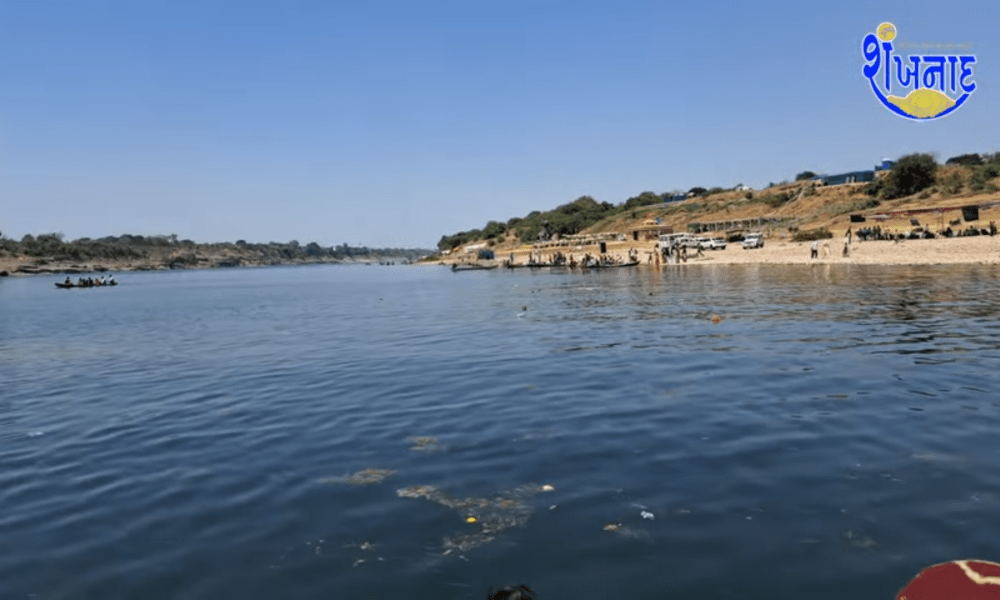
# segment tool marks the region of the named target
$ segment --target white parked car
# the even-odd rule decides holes
[[[725,239],[721,238],[712,238],[714,239],[703,238],[703,240],[701,243],[701,248],[711,250],[721,249],[725,249],[727,244]]]
[[[764,239],[762,234],[758,233],[751,233],[746,236],[742,244],[743,248],[745,249],[762,248],[764,245]]]

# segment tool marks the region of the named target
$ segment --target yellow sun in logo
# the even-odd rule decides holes
[[[892,41],[896,36],[897,31],[894,25],[889,22],[884,22],[879,25],[877,29],[877,36],[882,40],[886,42]]]

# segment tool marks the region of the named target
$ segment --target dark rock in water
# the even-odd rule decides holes
[[[9,276],[9,272],[5,270],[1,271],[0,272],[0,277],[5,277]]]

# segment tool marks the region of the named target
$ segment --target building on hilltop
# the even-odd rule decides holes
[[[894,167],[895,162],[887,158],[883,158],[881,164],[877,165],[871,170],[858,171],[845,173],[834,175],[817,175],[811,178],[811,181],[821,182],[824,185],[838,185],[848,183],[869,182],[874,181],[877,172],[890,170]]]
[[[847,183],[870,182],[875,180],[875,170],[867,170],[865,171],[858,171],[833,175],[823,175],[817,176],[813,179],[821,181],[825,186],[846,184]]]

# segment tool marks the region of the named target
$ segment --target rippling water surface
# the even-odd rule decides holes
[[[589,272],[452,272],[434,267],[322,267],[122,274],[115,289],[56,290],[51,278],[0,279],[0,598],[483,598],[490,585],[527,583],[544,599],[666,598],[890,598],[925,565],[960,558],[1000,559],[1000,323],[1000,271],[995,267],[696,267]]]

